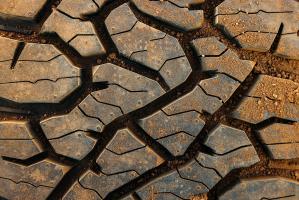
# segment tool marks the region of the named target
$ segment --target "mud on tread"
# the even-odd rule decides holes
[[[124,0],[114,1],[108,0],[6,1],[0,3],[0,199],[62,199],[66,200],[85,199],[123,199],[127,200],[168,199],[262,199],[299,199],[298,189],[299,128],[299,84],[294,81],[257,73],[254,67],[259,60],[246,60],[238,53],[239,48],[261,52],[268,52],[287,60],[298,60],[298,2],[294,0],[272,2],[263,0],[250,1],[230,0],[213,1],[193,0],[178,1],[174,0],[156,1]],[[223,37],[216,37],[211,30],[202,36],[199,31],[208,27],[223,31]],[[213,19],[207,19],[211,8],[214,12]],[[231,48],[236,42],[240,47]]]
[[[274,5],[271,1],[254,1],[252,0],[245,2],[238,0],[226,0],[216,8],[215,16],[215,23],[221,27],[231,37],[235,39],[242,48],[255,51],[265,52],[271,50],[276,55],[293,59],[299,59],[298,46],[299,42],[298,33],[298,29],[299,11],[298,2],[291,0],[284,1],[282,0],[276,1]],[[273,50],[273,43],[277,36],[280,37],[278,42]]]

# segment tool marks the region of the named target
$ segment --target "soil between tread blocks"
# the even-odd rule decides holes
[[[251,0],[247,1],[235,0],[166,0],[162,1],[118,0],[45,0],[31,1],[5,0],[0,3],[0,199],[22,199],[35,200],[48,199],[81,200],[116,199],[133,200],[214,199],[228,200],[299,199],[299,61],[298,12],[299,2],[294,0]]]

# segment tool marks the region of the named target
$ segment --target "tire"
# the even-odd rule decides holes
[[[0,199],[21,199],[36,200],[47,199],[80,200],[117,199],[134,200],[213,199],[228,200],[299,199],[299,70],[299,39],[298,35],[299,3],[294,0],[265,1],[261,0],[215,0],[211,1],[193,0],[142,1],[108,0],[47,0],[29,1],[5,0],[0,3]]]

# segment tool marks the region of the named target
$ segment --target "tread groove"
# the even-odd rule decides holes
[[[259,84],[258,79],[263,76],[293,82],[284,87],[286,91],[299,81],[296,69],[298,61],[289,57],[281,57],[281,44],[286,38],[294,39],[294,34],[298,34],[292,30],[287,32],[289,24],[284,20],[271,31],[261,30],[249,27],[231,37],[226,29],[227,24],[214,24],[214,18],[261,15],[267,17],[274,13],[280,16],[295,14],[291,9],[254,8],[254,12],[249,12],[240,5],[240,9],[225,13],[217,11],[230,0],[208,0],[197,3],[193,0],[181,2],[174,0],[156,1],[158,6],[170,5],[172,9],[192,13],[203,12],[204,20],[200,28],[184,30],[175,24],[141,10],[133,0],[86,0],[95,7],[90,13],[82,6],[76,11],[79,15],[73,15],[66,9],[61,8],[61,0],[44,0],[44,4],[32,19],[2,13],[0,8],[0,46],[3,38],[7,44],[11,42],[17,44],[12,52],[2,58],[0,53],[0,64],[12,70],[22,70],[22,66],[32,63],[37,65],[58,64],[62,56],[66,58],[72,66],[80,69],[80,76],[72,74],[56,78],[37,78],[33,81],[14,78],[2,80],[0,75],[0,86],[12,90],[25,82],[37,85],[48,84],[59,85],[59,80],[80,78],[81,85],[72,91],[56,103],[21,103],[0,97],[0,121],[17,123],[27,121],[30,140],[0,134],[0,142],[4,142],[4,147],[0,148],[0,171],[4,161],[10,164],[29,168],[44,161],[64,168],[63,175],[54,187],[6,178],[0,173],[0,179],[14,183],[17,190],[23,184],[33,187],[36,192],[38,187],[52,188],[47,198],[49,200],[64,199],[66,194],[73,190],[73,186],[78,183],[81,191],[94,193],[101,199],[130,199],[139,200],[143,199],[141,190],[174,172],[183,181],[201,184],[207,191],[207,199],[221,199],[226,193],[234,191],[242,181],[282,177],[293,183],[299,165],[298,158],[275,159],[275,153],[266,146],[297,145],[299,141],[281,142],[267,142],[259,135],[261,130],[268,129],[277,124],[296,126],[298,117],[285,117],[281,115],[265,117],[255,123],[233,114],[243,103],[245,99],[284,103],[286,100],[293,107],[297,109],[296,89],[294,95],[282,100],[253,93]],[[168,44],[167,36],[173,37],[182,50],[182,54],[172,53],[150,58],[158,60],[158,71],[135,58],[147,59],[143,52],[151,54],[152,49],[132,48],[129,54],[124,54],[113,38],[125,33],[132,34],[136,29],[145,26],[164,33],[153,39],[146,38],[146,34],[139,36],[152,46],[159,44],[161,49]],[[112,173],[104,173],[105,166],[96,162],[105,150],[118,156],[144,149],[148,149],[160,158],[156,160],[158,164],[140,173],[139,167],[121,168]],[[57,151],[50,141],[64,138],[79,131],[96,142],[80,161]],[[44,25],[56,10],[71,22],[89,22],[94,33],[81,33],[79,29],[66,39],[59,32],[41,33]],[[110,63],[153,81],[162,91],[161,95],[146,84],[134,91],[134,80],[130,77],[122,77],[112,73],[107,73],[107,80],[113,76],[115,81],[107,81],[95,82],[93,69]],[[65,126],[69,129],[60,136],[49,137],[41,122],[53,118],[69,115],[74,109],[78,109],[88,122],[81,128],[72,126],[72,120],[53,125],[53,131]],[[125,5],[134,13],[135,18],[130,25],[113,34],[109,33],[111,27],[105,22],[111,12]],[[221,140],[223,147],[215,142],[214,146],[207,145],[219,124],[244,133],[250,144],[237,141],[239,136],[235,137],[237,142],[225,147],[226,139]],[[196,136],[192,135],[192,130],[175,128],[181,121],[170,122],[169,117],[179,120],[179,114],[192,114],[197,113],[199,120],[205,121],[203,126]],[[267,36],[274,39],[267,51],[261,52],[245,48],[240,40],[247,35]],[[226,162],[229,170],[219,164],[220,160],[250,148],[260,160],[251,165],[235,166],[234,159]],[[128,129],[144,146],[129,143],[121,153],[108,146],[121,129]],[[161,119],[161,127],[170,125],[169,132],[165,133],[159,129],[155,130],[162,137],[153,137],[140,123],[146,118],[161,111],[167,120]],[[27,49],[29,43],[53,45],[61,54],[37,55],[32,59],[20,59]],[[107,185],[111,184],[111,188],[104,194],[92,185],[83,184],[82,180],[90,172],[95,176],[109,178]],[[88,41],[88,36],[94,36],[102,45],[103,52],[86,56],[81,55],[81,48],[89,47],[89,43],[71,46],[82,39]],[[215,55],[211,53],[198,53],[193,40],[215,37],[225,48],[217,47],[216,43],[200,46],[206,51],[219,51]],[[195,104],[189,96],[196,87],[200,88],[208,100],[200,100],[198,108],[176,109],[184,104]],[[89,96],[101,105],[94,116],[88,114],[79,104]],[[222,96],[221,83],[214,83],[222,78],[233,79],[224,83],[231,87],[238,86],[235,92],[227,98]],[[247,60],[256,62],[247,77],[238,79],[231,74],[236,69],[242,74]],[[189,199],[188,197],[167,189],[153,193],[170,198]],[[115,176],[131,172],[136,175],[131,179],[113,187]],[[173,86],[171,78],[178,79],[187,62],[191,72],[185,80]],[[195,174],[196,169],[186,170],[191,163],[203,170],[206,176],[214,176],[214,180],[202,180],[202,174]],[[184,153],[177,155],[171,148],[183,148],[180,140],[185,137],[188,143]],[[89,120],[101,122],[103,128],[100,132],[91,130]],[[144,103],[142,107],[137,107],[128,111],[124,104],[129,103],[135,104],[135,98],[137,104]],[[20,145],[15,152],[6,153],[11,146],[6,147],[10,142]],[[268,198],[259,196],[260,200],[280,199],[297,196],[291,195]],[[110,88],[101,98],[91,93]],[[39,153],[31,155],[30,142],[38,148]],[[151,95],[155,97],[145,102],[137,95]],[[24,148],[24,155],[26,159],[17,158],[19,149]],[[219,63],[215,62],[212,67],[207,65],[210,59],[220,59]],[[234,65],[226,71],[217,64],[228,66],[231,61]],[[129,99],[126,95],[136,95],[131,103],[122,101]],[[219,108],[214,112],[204,108],[209,106]],[[204,79],[210,88],[199,85]],[[276,85],[268,90],[278,90],[281,85]],[[159,141],[163,139],[170,143],[170,147]],[[213,99],[221,100],[222,104],[218,106]],[[113,87],[118,88],[120,95],[113,91]],[[136,165],[144,165],[142,158]],[[230,53],[235,54],[236,58],[230,58]],[[253,109],[249,112],[265,112]],[[126,80],[118,83],[116,78]],[[73,148],[71,143],[64,148]],[[80,143],[74,150],[82,148]],[[199,159],[203,155],[207,161]],[[84,138],[80,138],[83,147]],[[171,65],[168,61],[176,61]],[[238,64],[237,59],[243,61]],[[286,67],[295,68],[291,70]]]

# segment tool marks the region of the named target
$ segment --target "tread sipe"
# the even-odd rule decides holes
[[[294,0],[121,0],[1,0],[0,5],[0,199],[17,200],[102,200],[179,200],[183,199],[204,200],[269,200],[279,199],[294,200],[299,199],[299,29],[299,2]]]

